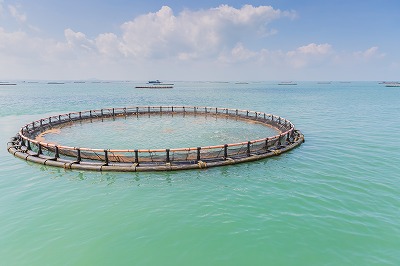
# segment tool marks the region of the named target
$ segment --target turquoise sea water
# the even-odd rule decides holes
[[[173,90],[155,90],[135,89],[132,82],[88,83],[53,85],[42,83],[19,83],[15,86],[0,86],[0,143],[4,144],[0,152],[0,265],[400,265],[400,145],[398,139],[400,128],[400,88],[386,88],[376,82],[363,82],[320,84],[316,82],[299,82],[297,86],[278,86],[276,82],[240,84],[228,83],[193,83],[177,82]],[[246,109],[276,114],[289,119],[305,134],[306,142],[298,148],[280,156],[252,163],[194,171],[154,173],[106,173],[71,171],[37,165],[15,158],[6,151],[6,143],[25,123],[48,116],[72,111],[137,105],[184,105],[213,106]]]

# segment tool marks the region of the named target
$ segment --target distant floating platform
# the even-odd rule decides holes
[[[291,81],[289,82],[281,82],[277,84],[279,85],[297,85],[297,83]]]
[[[15,83],[2,83],[4,82],[0,83],[0,85],[6,86],[9,85],[18,85]]]
[[[136,86],[135,88],[140,88],[155,89],[171,89],[174,87],[171,85],[144,85],[140,86]]]
[[[385,87],[400,87],[400,83],[394,83],[392,84],[386,84]]]

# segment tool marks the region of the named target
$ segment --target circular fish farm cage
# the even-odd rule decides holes
[[[304,142],[304,135],[288,120],[278,116],[261,112],[226,108],[182,106],[136,106],[138,107],[109,108],[68,113],[52,116],[31,122],[22,127],[15,137],[11,138],[7,145],[8,152],[24,160],[45,165],[70,169],[100,171],[138,172],[143,171],[165,171],[191,169],[199,169],[217,166],[221,166],[253,161],[279,155],[296,147]],[[61,145],[43,140],[37,137],[49,131],[68,125],[89,121],[93,122],[121,118],[150,116],[151,115],[159,115],[161,120],[164,115],[205,116],[222,117],[239,121],[257,123],[276,130],[279,134],[258,139],[232,143],[224,143],[220,145],[177,148],[143,149],[113,149],[78,147]]]

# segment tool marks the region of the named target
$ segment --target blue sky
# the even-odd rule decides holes
[[[330,1],[312,0],[230,1],[135,1],[119,0],[109,1],[79,0],[59,1],[42,0],[30,1],[0,0],[0,79],[112,79],[145,80],[150,79],[185,80],[399,80],[400,66],[400,1],[396,0],[334,0]]]

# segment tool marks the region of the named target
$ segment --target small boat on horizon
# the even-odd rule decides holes
[[[159,80],[151,80],[147,82],[149,83],[147,84],[156,85],[171,86],[175,85],[172,83],[165,83]]]
[[[298,84],[292,81],[286,81],[278,83],[278,85],[296,85]]]
[[[151,80],[147,82],[150,84],[159,84],[163,83],[159,80]]]

